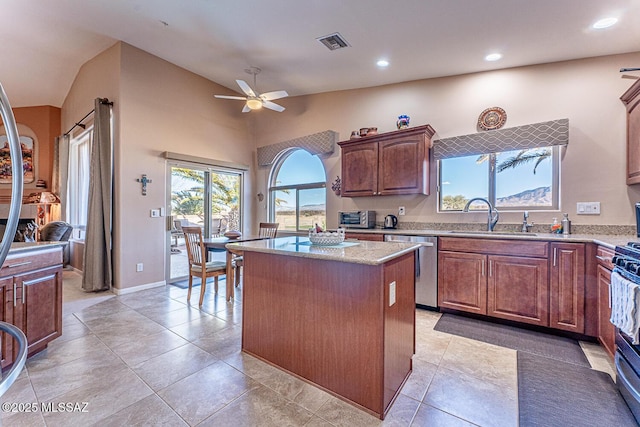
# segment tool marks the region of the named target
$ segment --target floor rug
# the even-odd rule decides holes
[[[188,289],[188,279],[184,279],[184,280],[168,283],[171,285],[176,286],[182,289]],[[199,287],[201,283],[200,279],[194,277],[193,282],[193,287]],[[214,278],[211,278],[207,279],[207,285],[212,285],[214,281]],[[219,278],[218,282],[219,286],[224,283],[225,283],[225,278]]]
[[[637,425],[634,418],[610,376],[606,373],[524,352],[517,352],[519,416],[519,427],[548,426],[613,426],[620,427]]]
[[[444,313],[434,327],[435,330],[460,336],[496,345],[549,358],[590,368],[590,365],[584,353],[576,340],[526,329],[469,318],[448,313]]]

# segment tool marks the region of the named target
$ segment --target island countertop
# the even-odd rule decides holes
[[[420,243],[406,242],[399,243],[391,242],[356,241],[345,240],[342,244],[328,246],[312,245],[308,237],[296,236],[232,243],[227,244],[228,248],[234,251],[249,251],[319,259],[361,264],[376,265],[383,264],[402,255],[414,251],[420,247]]]

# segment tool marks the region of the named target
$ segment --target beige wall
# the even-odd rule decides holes
[[[125,43],[119,43],[83,66],[63,107],[63,128],[67,128],[93,108],[93,98],[106,97],[114,101],[115,130],[114,169],[115,174],[114,215],[114,286],[122,291],[132,287],[164,283],[168,241],[165,218],[150,218],[150,210],[166,207],[167,169],[162,153],[168,151],[246,165],[252,164],[253,147],[249,142],[247,128],[242,117],[235,114],[227,103],[216,102],[212,95],[227,90],[216,84]],[[145,173],[153,182],[148,185],[147,196],[142,196],[140,184],[134,181]],[[246,184],[246,195],[253,193],[250,176]],[[136,272],[136,263],[144,263],[144,272]],[[245,201],[251,213],[251,198],[247,196]]]
[[[252,116],[251,131],[258,147],[330,129],[339,132],[341,140],[349,138],[351,131],[362,127],[377,126],[379,133],[394,130],[397,115],[408,114],[411,118],[411,126],[430,123],[437,131],[435,139],[477,132],[476,125],[479,114],[487,107],[499,106],[506,110],[508,118],[504,128],[563,118],[570,119],[570,144],[562,155],[561,196],[561,210],[568,213],[575,224],[635,224],[633,204],[640,200],[640,186],[627,187],[625,183],[626,153],[625,109],[619,98],[634,80],[622,78],[619,69],[640,62],[640,53],[611,56],[410,82],[378,87],[289,98],[280,102],[288,109],[280,115],[266,110]],[[336,227],[336,211],[343,209],[374,209],[381,215],[396,213],[399,206],[405,206],[407,214],[399,221],[438,222],[486,222],[486,214],[436,213],[436,168],[432,161],[431,195],[351,198],[341,198],[327,191],[328,226]],[[576,203],[580,201],[601,201],[601,216],[576,216]],[[340,171],[339,147],[336,152],[323,160],[327,172],[328,188]],[[559,211],[532,212],[530,219],[537,223],[550,223],[552,217],[559,217]],[[257,189],[263,191],[267,188],[268,167],[257,170]],[[501,221],[507,223],[520,223],[523,213],[519,212],[502,212]],[[257,219],[266,218],[266,201],[256,204]]]

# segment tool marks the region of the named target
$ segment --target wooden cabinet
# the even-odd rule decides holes
[[[613,359],[615,352],[615,326],[610,322],[611,314],[610,289],[611,283],[611,275],[613,266],[611,262],[614,251],[605,247],[599,246],[597,249],[597,257],[596,278],[598,298],[598,340],[609,355]]]
[[[0,314],[2,320],[15,325],[25,333],[28,343],[28,356],[45,348],[50,341],[60,336],[62,332],[62,246],[53,246],[45,249],[10,254],[0,270],[0,296],[3,302]],[[17,349],[13,345],[13,340],[5,335],[2,340],[1,354],[1,362],[2,368],[10,365],[13,361]]]
[[[627,185],[640,183],[640,108],[638,108],[640,101],[640,80],[637,80],[620,98],[625,105],[627,110]]]
[[[347,197],[357,197],[408,194],[429,194],[429,161],[428,156],[431,138],[436,131],[429,125],[339,142],[342,152],[342,160],[341,164],[342,182],[341,195]]]
[[[369,241],[380,241],[380,242],[384,241],[384,236],[383,234],[373,233],[367,233],[349,232],[345,232],[345,239],[353,239]]]
[[[502,240],[452,238],[440,238],[438,261],[438,305],[442,307],[544,326],[548,326],[548,304],[547,300],[548,276],[547,242],[527,242]]]
[[[581,243],[560,243],[552,242],[551,247],[551,267],[549,297],[550,310],[549,315],[549,326],[558,329],[579,333],[584,333],[585,283],[585,245]]]

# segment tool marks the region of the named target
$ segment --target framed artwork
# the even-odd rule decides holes
[[[26,136],[20,136],[20,144],[22,149],[24,182],[26,184],[34,182],[35,178],[34,159],[34,142],[33,138]],[[0,184],[10,184],[12,181],[12,169],[8,139],[6,134],[0,136]]]

